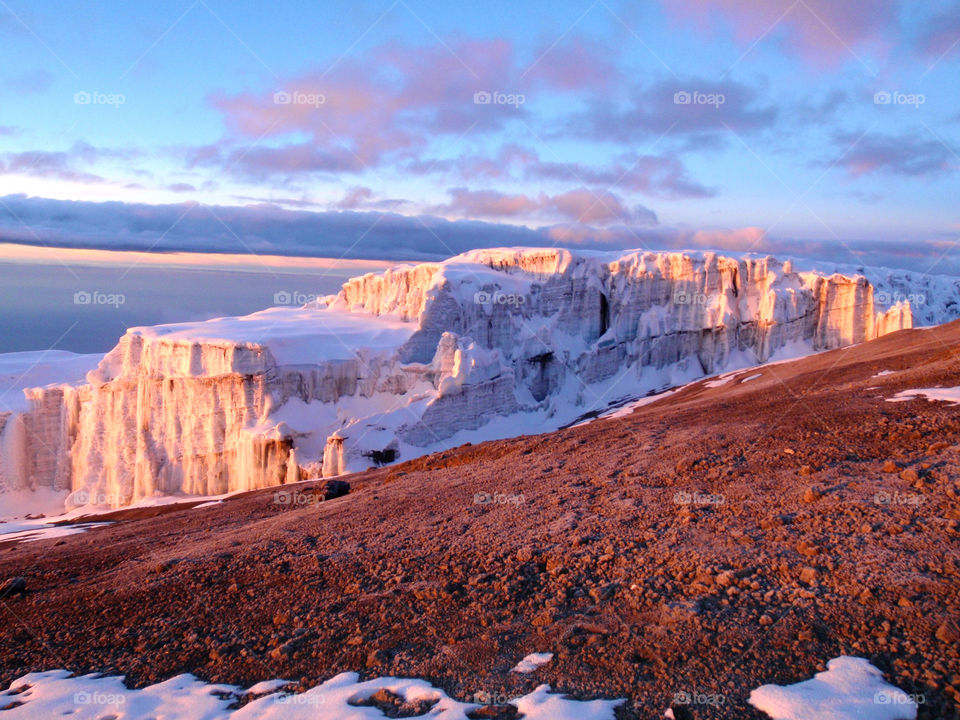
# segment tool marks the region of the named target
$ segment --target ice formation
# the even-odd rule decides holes
[[[158,494],[214,495],[357,470],[472,441],[553,429],[618,401],[726,370],[753,366],[771,359],[859,343],[916,324],[942,322],[959,316],[960,283],[948,278],[914,277],[902,272],[857,269],[848,273],[799,272],[791,263],[760,257],[733,258],[710,253],[597,252],[520,248],[472,251],[443,262],[401,266],[348,280],[338,294],[300,308],[274,308],[244,317],[131,329],[81,382],[71,375],[17,391],[22,397],[8,409],[0,404],[0,491],[45,488],[87,498],[97,498],[100,505],[121,506]]]

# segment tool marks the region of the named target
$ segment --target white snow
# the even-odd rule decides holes
[[[893,374],[897,371],[889,370],[883,370],[881,371],[880,371],[871,377],[881,377]]]
[[[758,378],[762,376],[762,373],[756,373],[744,378],[740,381],[740,385],[748,382],[754,379]]]
[[[774,720],[913,720],[917,713],[917,705],[912,698],[901,690],[885,682],[881,671],[862,658],[843,656],[828,661],[826,671],[817,673],[813,679],[786,686],[765,685],[751,692],[749,703],[769,715]]]
[[[511,671],[524,674],[533,672],[536,668],[551,661],[553,657],[553,653],[531,653],[522,659]]]
[[[886,399],[887,402],[903,402],[924,397],[930,401],[941,401],[956,405],[960,404],[960,387],[952,387],[948,388],[933,388],[904,390],[897,393],[891,398]]]
[[[57,350],[5,353],[0,355],[0,413],[11,411],[21,412],[28,409],[28,402],[23,391],[28,388],[75,384],[83,381],[87,372],[95,368],[102,358],[101,354],[78,354]]]
[[[355,705],[383,688],[409,701],[423,700],[436,701],[429,715],[447,720],[467,720],[467,713],[480,708],[478,704],[457,701],[424,680],[387,677],[360,682],[356,673],[344,672],[301,694],[290,694],[279,691],[286,682],[279,680],[261,682],[246,690],[235,686],[205,683],[186,673],[145,688],[133,690],[124,687],[122,676],[100,677],[92,674],[73,678],[63,669],[25,675],[11,683],[9,690],[0,693],[0,706],[16,701],[24,704],[1,713],[5,720],[27,720],[68,716],[76,720],[96,720],[112,715],[127,719],[158,718],[169,720],[373,720],[385,717],[376,707]],[[549,685],[541,685],[532,692],[511,701],[528,720],[614,720],[614,708],[623,700],[575,701],[550,692]],[[268,693],[235,710],[228,709],[239,697]]]

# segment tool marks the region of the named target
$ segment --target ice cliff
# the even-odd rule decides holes
[[[219,494],[360,469],[475,440],[553,429],[616,401],[726,370],[860,342],[916,324],[930,324],[960,317],[959,281],[868,269],[847,273],[804,272],[772,258],[727,257],[711,253],[586,252],[551,249],[477,250],[442,262],[406,265],[348,280],[338,294],[301,308],[274,308],[244,317],[133,329],[79,382],[73,377],[17,389],[15,406],[0,405],[0,491],[44,487],[71,493],[68,503],[119,506],[156,494]]]

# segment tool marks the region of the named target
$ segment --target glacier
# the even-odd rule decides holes
[[[960,318],[960,280],[877,268],[839,268],[832,273],[801,269],[795,261],[755,256],[733,257],[711,252],[588,251],[547,248],[504,248],[472,251],[443,261],[399,266],[347,280],[338,293],[301,307],[274,307],[248,316],[130,329],[106,356],[0,357],[0,508],[4,493],[60,492],[68,509],[85,503],[118,508],[155,495],[217,495],[357,471],[470,442],[556,429],[621,402],[724,371],[862,342],[902,329]]]

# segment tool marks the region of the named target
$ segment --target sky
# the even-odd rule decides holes
[[[503,1],[460,3],[399,0],[312,3],[191,0],[160,2],[0,0],[0,240],[40,244],[410,259],[441,257],[476,246],[530,244],[595,247],[683,247],[814,255],[839,262],[892,263],[927,272],[960,272],[960,14],[960,2],[795,0]]]

